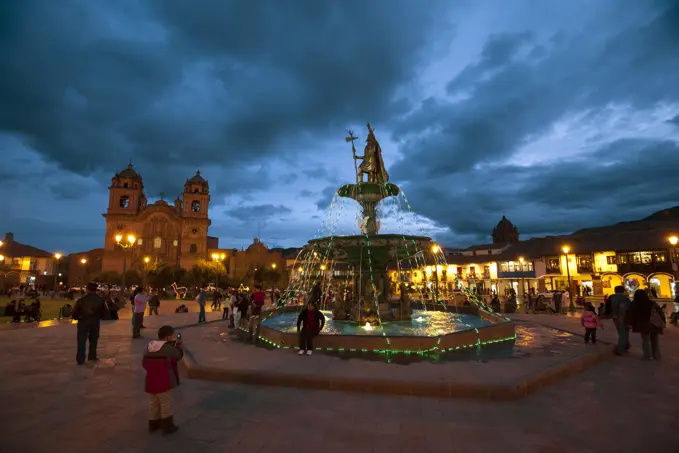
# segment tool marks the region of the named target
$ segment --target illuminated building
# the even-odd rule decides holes
[[[21,284],[28,285],[47,285],[50,287],[53,285],[54,277],[58,270],[58,264],[54,254],[29,245],[22,244],[15,241],[13,233],[6,233],[4,237],[0,242],[0,287],[7,286],[12,286]]]
[[[131,165],[113,176],[109,191],[109,205],[105,214],[106,226],[102,272],[114,271],[120,273],[125,269],[138,269],[142,262],[141,257],[149,257],[151,261],[180,266],[187,269],[202,259],[207,259],[209,249],[218,249],[217,239],[208,237],[208,229],[211,223],[208,214],[210,198],[208,181],[203,178],[199,172],[185,181],[183,193],[170,205],[163,198],[152,204],[148,204],[141,175]]]

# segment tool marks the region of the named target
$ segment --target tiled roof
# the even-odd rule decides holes
[[[2,246],[0,246],[0,254],[6,257],[23,257],[46,258],[53,257],[53,254],[29,245],[22,244],[14,241],[9,242],[4,242]]]

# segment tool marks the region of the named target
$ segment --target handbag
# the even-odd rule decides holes
[[[650,314],[650,324],[654,327],[661,330],[665,328],[665,320],[659,312],[659,307],[654,304]]]

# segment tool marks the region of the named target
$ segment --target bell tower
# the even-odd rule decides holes
[[[146,204],[146,198],[143,191],[144,188],[142,178],[133,168],[130,163],[126,169],[114,175],[109,191],[109,202],[107,214],[137,215],[142,207]]]
[[[183,205],[182,217],[187,218],[208,219],[208,207],[210,199],[208,182],[201,175],[198,170],[192,178],[186,180],[184,188],[183,199],[182,205]]]

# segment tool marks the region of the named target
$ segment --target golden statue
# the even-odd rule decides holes
[[[357,168],[357,182],[363,182],[363,175],[367,174],[369,183],[383,183],[388,182],[389,177],[383,163],[381,147],[375,137],[374,131],[371,127],[370,123],[367,124],[369,132],[363,156],[357,156],[353,145],[353,140],[356,139],[351,132],[346,141],[352,141],[352,148],[354,155],[354,159],[362,159],[362,163]]]

